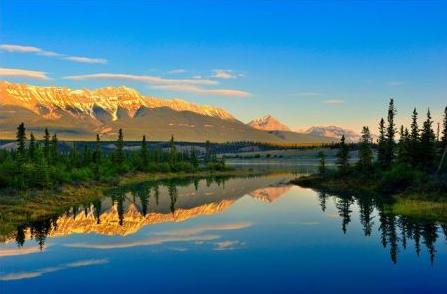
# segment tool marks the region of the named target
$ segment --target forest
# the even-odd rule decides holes
[[[411,124],[409,128],[402,125],[397,129],[395,119],[397,112],[392,98],[389,103],[387,114],[387,122],[382,118],[378,125],[379,137],[377,142],[373,142],[369,127],[363,126],[361,141],[357,144],[358,154],[358,160],[354,164],[350,157],[351,145],[346,143],[343,135],[338,146],[337,160],[335,169],[326,168],[326,156],[323,151],[319,153],[320,162],[318,174],[293,180],[295,183],[305,186],[315,186],[337,190],[358,191],[391,194],[399,193],[403,195],[408,194],[416,194],[420,196],[447,197],[447,165],[446,161],[447,145],[447,106],[444,110],[442,128],[438,125],[435,133],[433,125],[433,121],[430,110],[427,111],[426,117],[420,127],[418,120],[418,111],[414,109],[411,116]]]
[[[101,143],[100,136],[96,135],[96,141],[92,149],[89,144],[84,144],[81,150],[77,147],[75,141],[70,149],[61,149],[56,134],[51,135],[46,128],[44,137],[40,141],[31,133],[28,140],[24,123],[20,123],[17,129],[16,150],[0,150],[0,188],[11,188],[19,190],[34,188],[48,190],[59,188],[64,184],[73,184],[91,182],[118,183],[119,176],[128,175],[136,172],[157,173],[195,172],[200,170],[215,171],[221,171],[226,169],[224,158],[219,160],[212,150],[210,141],[206,142],[205,151],[202,155],[194,148],[179,150],[173,136],[167,148],[160,148],[158,145],[150,149],[144,135],[138,149],[125,148],[124,133],[120,128],[114,150],[110,152],[104,152]]]

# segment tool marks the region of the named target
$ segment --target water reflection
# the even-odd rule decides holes
[[[198,216],[215,214],[225,211],[246,195],[261,202],[273,203],[294,187],[284,184],[293,176],[289,174],[264,177],[210,177],[204,178],[192,177],[134,184],[110,191],[106,191],[103,199],[94,201],[89,205],[73,207],[60,216],[45,220],[31,222],[18,227],[14,238],[7,239],[6,244],[15,241],[20,249],[29,240],[35,240],[38,250],[44,250],[46,239],[78,234],[88,234],[128,236],[134,234],[146,226],[170,222],[182,222]],[[409,239],[418,257],[423,246],[427,249],[431,263],[435,261],[437,240],[444,235],[447,241],[446,223],[439,223],[433,220],[417,220],[387,213],[385,203],[366,197],[357,197],[331,194],[324,192],[317,192],[318,202],[322,212],[329,215],[328,208],[336,210],[336,216],[340,221],[340,228],[345,237],[349,238],[348,234],[353,217],[358,217],[364,237],[371,237],[374,233],[378,234],[378,242],[389,251],[390,259],[395,265],[398,261],[399,253],[409,247]],[[195,228],[192,232],[178,231],[158,233],[143,240],[109,244],[76,243],[67,246],[82,248],[108,249],[186,241],[202,242],[217,239],[216,234],[207,234],[206,232],[226,229],[225,225],[219,225]],[[236,240],[232,241],[215,242],[219,251],[242,243]],[[238,229],[250,227],[250,223],[245,222],[232,225]],[[5,256],[13,255],[12,251],[3,251]],[[22,253],[26,254],[30,249],[24,248]]]

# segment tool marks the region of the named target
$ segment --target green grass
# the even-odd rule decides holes
[[[432,201],[413,200],[403,199],[398,198],[395,203],[387,206],[387,210],[391,213],[397,215],[401,215],[413,218],[420,219],[427,219],[441,221],[447,221],[447,201],[436,202]]]

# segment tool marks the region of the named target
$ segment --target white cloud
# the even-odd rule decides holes
[[[151,88],[157,89],[161,89],[182,92],[187,92],[202,95],[210,95],[223,96],[246,97],[250,97],[251,93],[245,91],[232,89],[205,89],[197,86],[189,85],[170,85],[166,86],[155,86]]]
[[[236,249],[235,246],[241,244],[238,240],[234,241],[227,240],[227,241],[216,242],[217,247],[214,248],[214,250],[222,251],[223,250],[232,250]]]
[[[176,69],[169,71],[166,73],[171,74],[179,74],[188,72],[187,70],[183,69]]]
[[[46,74],[45,72],[16,69],[4,68],[0,68],[0,77],[19,77],[24,78],[39,79],[48,80],[50,79]]]
[[[0,49],[1,49],[8,52],[14,52],[27,53],[31,53],[42,52],[42,49],[35,47],[27,46],[13,45],[3,44],[5,45],[0,45]]]
[[[343,100],[333,99],[331,100],[323,100],[322,103],[325,104],[341,104],[345,102]]]
[[[223,79],[235,79],[239,77],[244,77],[244,74],[240,73],[237,73],[233,70],[227,70],[218,69],[211,71],[213,72],[212,77]]]
[[[101,73],[99,74],[67,76],[63,79],[74,80],[102,79],[121,80],[138,81],[156,85],[215,85],[218,83],[215,81],[205,79],[201,80],[185,79],[167,79],[156,76],[137,75],[121,74]]]
[[[106,59],[98,58],[77,57],[78,56],[67,56],[69,57],[64,57],[61,59],[68,60],[83,63],[89,63],[93,64],[97,63],[102,64],[106,64],[107,62],[107,60]]]
[[[101,58],[91,58],[87,57],[69,56],[51,51],[47,51],[37,47],[27,46],[4,44],[0,45],[0,49],[4,51],[15,53],[31,53],[43,56],[52,57],[60,57],[60,59],[66,60],[83,63],[93,63],[106,64],[108,60]]]

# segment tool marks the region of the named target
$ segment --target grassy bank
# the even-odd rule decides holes
[[[304,187],[310,188],[321,191],[325,191],[332,194],[347,195],[359,197],[371,197],[377,200],[385,202],[386,211],[390,213],[420,219],[427,219],[441,221],[447,221],[447,194],[441,189],[433,189],[433,181],[423,180],[424,185],[410,184],[405,188],[397,190],[390,190],[382,177],[375,175],[368,176],[352,174],[348,176],[335,175],[323,177],[319,175],[314,175],[302,177],[292,180],[291,183]]]

